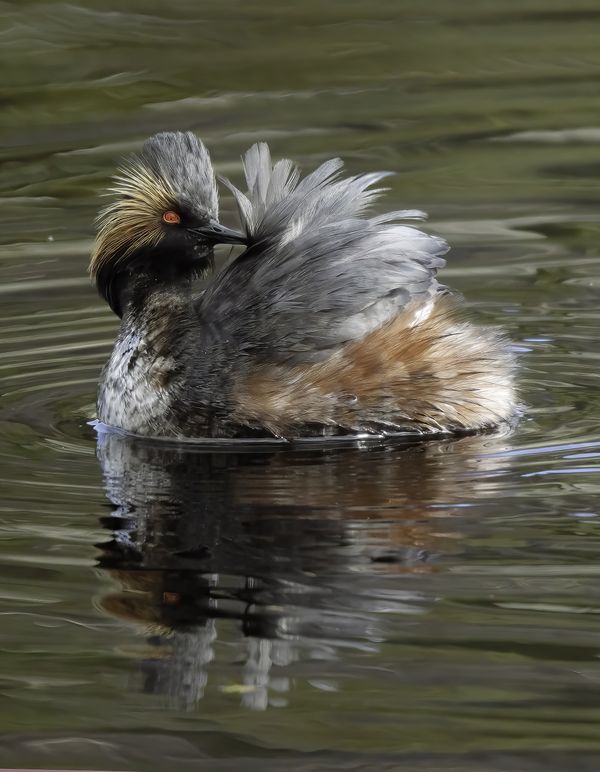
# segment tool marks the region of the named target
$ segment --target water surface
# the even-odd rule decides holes
[[[240,770],[596,770],[600,758],[599,397],[598,102],[600,13],[595,2],[393,2],[389,0],[286,3],[126,0],[118,5],[96,0],[81,5],[39,1],[2,3],[0,177],[3,212],[0,246],[1,339],[0,688],[0,766],[150,770],[183,769]],[[156,130],[194,129],[208,144],[219,172],[240,180],[240,155],[254,140],[268,139],[275,155],[291,155],[307,170],[332,155],[342,155],[351,171],[396,170],[384,207],[429,210],[431,231],[447,237],[453,247],[443,279],[464,294],[469,311],[482,322],[504,325],[521,355],[520,384],[526,414],[513,434],[367,448],[207,452],[95,433],[89,425],[98,375],[115,333],[116,321],[91,288],[85,273],[98,197],[118,158]],[[234,225],[231,201],[223,197],[223,219]]]

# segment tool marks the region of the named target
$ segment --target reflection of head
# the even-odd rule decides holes
[[[304,639],[314,648],[322,640],[359,640],[383,637],[384,616],[372,617],[373,603],[368,578],[375,574],[433,571],[439,554],[459,551],[460,507],[488,484],[491,472],[498,473],[503,460],[488,453],[502,441],[488,436],[392,448],[246,453],[208,453],[163,442],[154,443],[108,434],[99,436],[99,453],[114,514],[103,523],[115,533],[112,540],[103,544],[100,562],[121,588],[102,597],[101,606],[109,614],[141,625],[153,642],[144,666],[147,688],[176,696],[189,706],[200,698],[219,626],[218,619],[234,620],[240,636],[249,636],[247,657],[240,692],[246,704],[265,708],[270,666],[295,659]],[[397,607],[416,613],[425,601],[412,586],[398,585],[393,598]],[[185,687],[187,671],[194,672],[195,689]]]

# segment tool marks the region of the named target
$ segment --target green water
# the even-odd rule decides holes
[[[596,770],[600,764],[600,507],[599,360],[600,9],[596,2],[500,1],[244,2],[140,1],[72,3],[0,2],[0,190],[3,212],[0,239],[0,478],[0,766],[108,770],[481,770]],[[240,154],[255,140],[269,140],[275,156],[291,155],[306,169],[339,154],[352,172],[393,169],[386,209],[419,208],[430,212],[429,228],[453,244],[442,279],[463,294],[474,316],[505,327],[521,353],[519,381],[526,414],[514,434],[389,449],[205,454],[96,435],[90,427],[97,379],[116,332],[115,320],[90,286],[86,269],[99,193],[122,155],[159,129],[193,129],[207,142],[218,171],[240,181]],[[223,196],[223,220],[235,225],[232,202]]]

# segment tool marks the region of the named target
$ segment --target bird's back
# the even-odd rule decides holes
[[[322,361],[341,346],[361,339],[411,306],[421,315],[441,290],[435,275],[448,248],[444,241],[408,225],[397,224],[400,219],[422,219],[422,212],[402,211],[368,218],[366,212],[382,190],[371,187],[387,176],[387,172],[340,178],[342,163],[336,159],[327,162],[302,180],[292,162],[283,159],[273,165],[267,144],[254,145],[244,157],[248,194],[244,195],[230,183],[250,248],[221,273],[204,295],[198,308],[204,323],[214,326],[230,339],[243,340],[245,349],[257,358],[293,364]]]
[[[327,431],[373,431],[405,429],[428,432],[483,429],[509,419],[514,410],[513,361],[505,341],[496,331],[474,326],[457,318],[455,306],[436,279],[436,270],[445,264],[446,242],[398,221],[423,218],[421,212],[403,211],[370,217],[366,212],[382,190],[371,187],[388,175],[377,173],[341,178],[341,161],[330,160],[302,179],[293,163],[285,159],[273,164],[267,144],[254,145],[245,156],[247,195],[225,181],[233,193],[250,247],[220,273],[196,305],[205,352],[219,352],[220,361],[234,363],[227,384],[229,411],[227,423],[283,435]]]

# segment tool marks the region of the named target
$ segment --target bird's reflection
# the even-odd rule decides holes
[[[479,495],[502,468],[503,459],[489,452],[502,446],[500,438],[474,437],[405,446],[317,451],[214,452],[105,433],[98,436],[98,452],[113,513],[102,521],[113,537],[101,545],[100,566],[108,570],[118,589],[102,597],[100,606],[111,615],[138,624],[147,640],[142,662],[145,690],[168,695],[171,705],[190,709],[204,696],[223,620],[234,620],[245,652],[229,682],[216,687],[239,694],[243,705],[256,709],[285,704],[289,681],[287,668],[305,655],[313,659],[331,659],[350,646],[377,646],[385,637],[385,618],[391,613],[420,614],[427,610],[429,596],[402,575],[433,572],[448,553],[460,550],[460,518],[455,517],[466,498]]]

